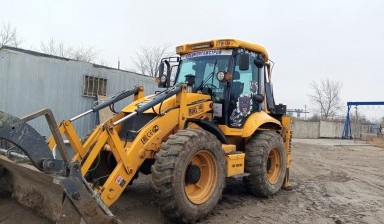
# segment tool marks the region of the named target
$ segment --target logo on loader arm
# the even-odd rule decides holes
[[[188,109],[189,115],[190,116],[192,116],[196,114],[204,112],[204,108],[203,104],[199,104],[199,105],[191,107]]]
[[[150,138],[159,130],[159,126],[157,125],[153,126],[141,139],[141,141],[143,144],[147,143]]]

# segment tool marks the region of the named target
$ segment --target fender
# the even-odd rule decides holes
[[[257,112],[250,115],[247,119],[243,127],[242,137],[247,138],[245,137],[249,137],[254,134],[257,129],[261,126],[268,123],[274,125],[275,125],[280,128],[282,127],[281,122],[272,117],[265,112],[263,111],[259,112]]]
[[[216,125],[211,122],[207,120],[200,119],[196,119],[190,118],[191,119],[187,119],[184,125],[184,129],[186,129],[188,126],[189,122],[193,123],[197,125],[203,129],[211,133],[216,136],[219,141],[223,144],[228,144],[228,142],[224,134]]]

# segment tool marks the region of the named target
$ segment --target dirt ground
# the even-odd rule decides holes
[[[384,149],[346,140],[340,140],[320,139],[316,140],[302,139],[293,139],[293,165],[291,171],[292,190],[279,192],[276,196],[267,199],[254,197],[247,194],[241,180],[229,179],[221,201],[212,213],[200,223],[333,223],[384,223]],[[149,181],[151,177],[143,175],[125,192],[116,204],[112,206],[112,212],[125,223],[167,223],[153,201]],[[2,197],[0,201],[0,223],[51,223],[37,216],[32,211],[21,206],[10,199]]]

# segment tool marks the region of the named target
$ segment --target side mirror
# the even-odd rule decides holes
[[[159,77],[161,77],[164,73],[164,63],[162,62],[161,61],[158,69]]]
[[[243,53],[245,54],[240,54],[239,59],[239,70],[241,71],[245,71],[249,69],[249,54]]]
[[[170,86],[171,70],[170,63],[166,60],[165,60],[161,62],[159,66],[159,74],[157,78],[156,79],[159,88],[167,88]],[[166,75],[164,75],[164,63],[167,67],[167,70]]]
[[[253,96],[254,100],[259,103],[262,103],[264,100],[264,95],[260,94],[257,94]]]
[[[166,78],[167,76],[166,81],[167,81],[166,85],[168,85],[165,87],[170,87],[171,72],[171,68],[170,63],[168,60],[165,60],[164,63],[165,63],[167,67]]]
[[[262,68],[265,64],[264,60],[260,58],[258,58],[254,60],[254,64],[259,68]]]

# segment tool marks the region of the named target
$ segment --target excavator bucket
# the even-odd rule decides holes
[[[119,221],[112,214],[88,184],[80,172],[80,163],[76,161],[69,161],[68,153],[63,147],[64,144],[58,131],[58,127],[51,111],[46,109],[30,115],[21,119],[6,113],[0,111],[0,142],[2,142],[0,149],[0,194],[9,194],[22,204],[33,209],[44,216],[58,223],[118,223]],[[55,159],[44,138],[33,128],[25,122],[43,115],[46,117],[50,128],[58,146],[62,159]],[[21,159],[23,163],[19,163]]]

